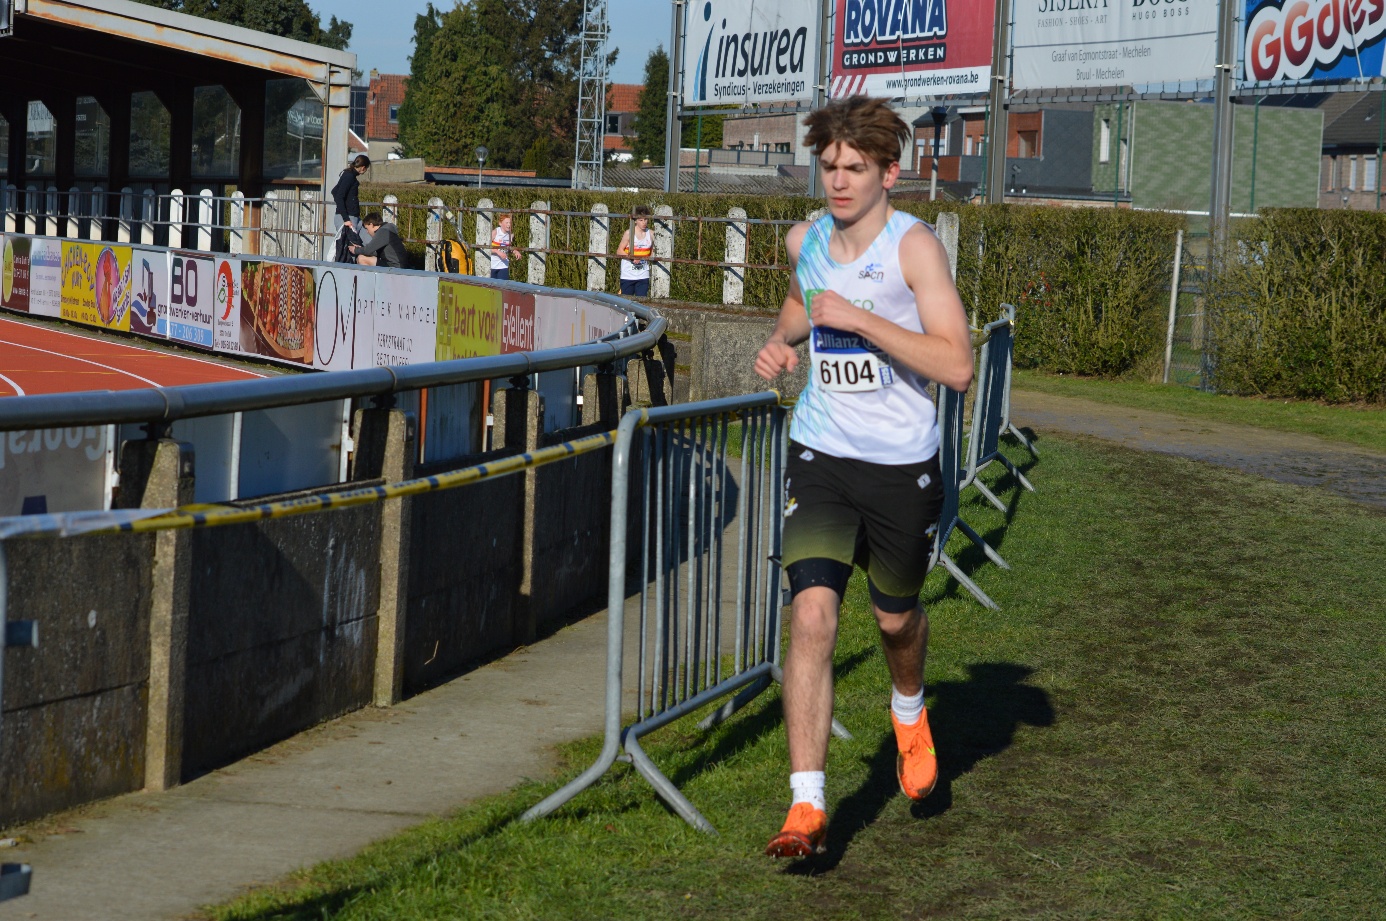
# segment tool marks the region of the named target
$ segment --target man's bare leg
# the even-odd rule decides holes
[[[923,709],[923,675],[928,639],[928,617],[917,605],[912,611],[896,615],[875,609],[894,690],[892,696],[892,719],[899,751],[897,758],[897,778],[903,792],[912,799],[921,800],[933,790],[938,778],[937,761],[927,714]]]
[[[881,635],[882,645],[894,688],[903,694],[916,695],[923,687],[923,676],[927,651],[929,627],[928,615],[917,605],[912,611],[904,613],[887,613],[878,608],[873,608]]]
[[[791,619],[790,641],[784,668],[783,706],[792,772],[824,771],[833,709],[833,655],[836,642],[840,597],[830,588],[820,586],[802,590],[794,598]]]

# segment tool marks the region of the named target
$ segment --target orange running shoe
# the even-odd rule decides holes
[[[891,717],[897,741],[897,776],[902,792],[913,800],[922,800],[935,788],[938,775],[936,755],[926,712],[922,712],[918,722],[910,726],[901,725],[892,711]]]
[[[803,857],[826,853],[827,814],[806,802],[793,804],[781,831],[771,839],[765,850],[766,856],[779,857]]]

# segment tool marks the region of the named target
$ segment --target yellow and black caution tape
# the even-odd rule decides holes
[[[616,432],[610,431],[553,446],[445,473],[388,484],[324,493],[244,507],[200,504],[159,512],[133,510],[129,513],[75,513],[85,518],[85,524],[72,520],[73,516],[59,514],[0,520],[0,536],[31,537],[88,534],[138,533],[247,523],[360,506],[388,500],[455,488],[483,480],[523,471],[602,449],[614,443]],[[6,530],[7,523],[16,526]]]

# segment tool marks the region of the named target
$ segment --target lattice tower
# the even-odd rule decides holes
[[[582,37],[575,165],[573,176],[573,189],[598,188],[603,186],[604,141],[605,128],[605,93],[607,82],[607,59],[606,44],[609,30],[607,17],[606,0],[585,0]]]

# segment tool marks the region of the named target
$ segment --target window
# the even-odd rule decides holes
[[[1129,191],[1128,155],[1128,139],[1122,138],[1120,141],[1120,159],[1118,167],[1118,186],[1123,190]]]
[[[3,115],[0,116],[0,152],[4,152],[0,157],[0,178],[8,177],[9,124]]]
[[[56,123],[50,111],[43,102],[35,100],[28,103],[27,128],[25,151],[26,159],[26,174],[32,178],[52,178],[55,174],[56,148]]]
[[[133,94],[131,98],[131,119],[129,161],[130,177],[141,178],[168,178],[171,142],[171,121],[169,111],[152,91],[141,91]]]
[[[970,156],[974,155],[974,136],[970,135],[965,135],[964,142],[964,156]]]
[[[613,135],[620,134],[620,115],[608,113],[605,117],[605,133]]]
[[[270,180],[282,179],[320,181],[323,175],[323,105],[308,82],[300,77],[266,81],[266,89],[263,158],[263,175]],[[333,164],[332,180],[345,164]]]
[[[1018,132],[1018,149],[1017,156],[1020,158],[1034,158],[1039,156],[1038,150],[1039,140],[1038,131],[1032,130]]]
[[[1357,190],[1357,156],[1352,156],[1348,158],[1348,179],[1345,187],[1349,190]]]
[[[775,152],[786,153],[791,152],[791,146],[789,142],[778,142],[775,146]]]
[[[1363,191],[1376,191],[1378,179],[1378,162],[1376,156],[1369,156],[1364,158],[1363,169],[1364,173],[1363,182]]]
[[[1105,163],[1110,162],[1111,156],[1111,120],[1108,118],[1102,118],[1100,124],[1099,153],[1099,163]]]
[[[93,96],[79,96],[75,101],[75,128],[74,173],[79,178],[103,178],[108,176],[110,135],[110,118]]]
[[[388,120],[390,124],[397,124],[398,120],[400,105],[398,104],[391,104],[388,108]]]
[[[241,123],[239,108],[221,85],[196,87],[194,91],[192,144],[192,173],[195,178],[233,179],[239,175]]]

